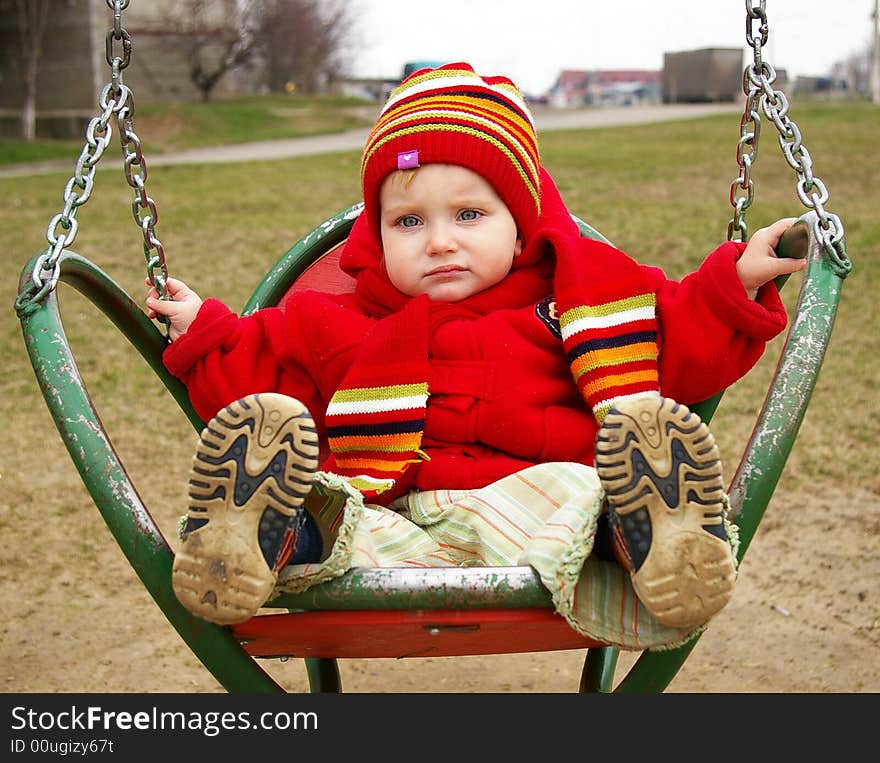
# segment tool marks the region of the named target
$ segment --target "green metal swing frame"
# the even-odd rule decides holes
[[[179,604],[170,586],[173,551],[144,504],[94,406],[65,335],[55,288],[40,300],[19,308],[24,339],[39,385],[63,441],[101,515],[128,560],[172,626],[221,685],[231,692],[277,692],[285,690],[257,663],[250,637],[233,628],[212,625],[193,616]],[[843,274],[832,265],[813,233],[815,212],[806,213],[780,243],[781,254],[808,257],[808,265],[781,358],[730,488],[731,516],[740,527],[740,560],[747,550],[775,488],[800,427],[822,363],[839,301]],[[325,611],[361,613],[371,611],[433,613],[469,611],[479,620],[481,612],[503,610],[552,613],[551,597],[530,568],[487,568],[419,570],[417,580],[405,570],[356,570],[300,594],[280,594],[267,605],[287,608],[292,614]],[[59,257],[59,281],[75,288],[99,308],[142,356],[198,431],[203,425],[180,382],[166,371],[160,359],[168,340],[131,297],[94,263],[68,250]],[[586,692],[653,692],[665,690],[697,642],[697,637],[675,650],[642,653],[616,688],[613,681],[619,650],[608,645],[588,644],[579,690]],[[262,280],[242,312],[277,303],[307,269],[345,239],[360,209],[358,205],[329,218],[285,253]],[[330,656],[286,655],[304,657],[311,691],[333,692],[342,690],[337,659],[346,655]],[[438,625],[429,618],[418,623],[428,641],[446,627],[454,641],[456,625]],[[42,252],[25,264],[20,281],[20,294],[29,287]],[[721,395],[692,407],[706,420],[711,419]],[[523,643],[523,653],[554,647],[537,643]],[[579,220],[583,235],[603,238],[587,224]],[[279,619],[279,615],[259,615],[244,625],[258,624],[264,617]],[[360,631],[360,638],[369,640],[369,633]]]
[[[119,546],[164,615],[203,664],[227,690],[237,692],[281,692],[285,691],[255,660],[262,656],[303,656],[312,691],[341,692],[337,658],[351,655],[350,644],[327,642],[313,651],[302,637],[289,649],[284,639],[299,634],[326,636],[329,621],[342,631],[353,623],[359,643],[373,640],[364,623],[377,623],[373,631],[403,626],[427,645],[413,654],[488,654],[500,642],[506,652],[588,647],[579,688],[583,692],[654,692],[664,690],[688,657],[699,637],[676,649],[643,653],[615,687],[617,648],[576,637],[554,613],[550,596],[530,567],[417,570],[359,569],[297,595],[279,594],[267,605],[289,609],[287,615],[258,615],[239,627],[222,627],[197,619],[179,604],[170,586],[173,551],[146,508],[93,404],[64,331],[56,286],[60,281],[76,289],[102,311],[145,360],[198,432],[203,426],[181,383],[166,371],[161,360],[168,339],[117,283],[94,263],[70,250],[77,228],[74,215],[91,193],[94,169],[109,139],[108,118],[117,113],[128,181],[135,190],[134,217],[143,230],[148,274],[154,285],[165,287],[164,251],[155,236],[156,207],[145,191],[146,169],[132,122],[133,108],[130,91],[122,85],[122,71],[130,62],[131,42],[120,21],[128,0],[105,0],[113,12],[114,26],[107,36],[107,59],[113,75],[100,100],[104,113],[90,123],[86,145],[65,193],[65,209],[52,220],[47,237],[51,246],[33,257],[22,269],[16,305],[27,351],[50,414],[88,491]],[[807,256],[808,264],[779,362],[729,490],[730,515],[740,528],[739,559],[744,556],[774,492],[808,406],[831,334],[844,280],[849,270],[840,221],[822,208],[828,193],[812,174],[795,125],[786,117],[787,101],[771,87],[776,73],[760,59],[767,32],[763,0],[754,6],[747,0],[747,39],[755,51],[755,65],[743,74],[747,99],[738,154],[741,173],[730,189],[735,213],[727,233],[745,235],[744,214],[754,195],[749,171],[757,149],[759,99],[780,131],[780,143],[789,164],[798,172],[800,200],[810,209],[784,236],[776,250],[783,256]],[[359,204],[332,216],[288,250],[267,273],[241,312],[277,304],[307,271],[345,240],[360,210]],[[706,421],[711,420],[721,394],[691,407]],[[603,239],[589,224],[579,220],[582,235]],[[387,656],[381,643],[367,656]],[[121,44],[121,55],[113,55],[114,43]]]

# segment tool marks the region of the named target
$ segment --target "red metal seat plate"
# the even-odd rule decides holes
[[[392,610],[354,611],[331,610],[262,615],[232,628],[233,634],[242,641],[247,652],[256,657],[389,658],[522,653],[599,647],[606,645],[576,633],[560,615],[549,609],[479,609],[475,610]]]

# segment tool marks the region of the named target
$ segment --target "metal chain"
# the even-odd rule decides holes
[[[71,247],[78,232],[77,210],[88,201],[92,192],[97,164],[112,139],[111,118],[115,113],[123,151],[125,176],[130,186],[135,189],[135,198],[132,205],[135,221],[143,231],[148,277],[162,299],[166,294],[167,269],[164,250],[154,230],[159,215],[155,203],[146,193],[145,186],[147,171],[140,144],[133,128],[134,103],[131,91],[123,82],[122,71],[129,65],[132,45],[129,33],[121,25],[121,12],[128,7],[130,0],[105,0],[113,15],[113,27],[106,35],[106,60],[111,69],[111,80],[103,89],[98,100],[103,112],[91,120],[86,128],[86,143],[76,163],[74,173],[66,185],[63,195],[64,205],[61,212],[54,216],[48,226],[46,236],[49,246],[37,259],[31,275],[31,282],[16,298],[16,310],[21,314],[28,314],[36,310],[44,298],[56,288],[60,273],[60,258],[63,251]],[[121,56],[114,53],[114,43],[121,43]]]
[[[124,171],[127,182],[135,191],[132,207],[135,222],[142,230],[147,274],[151,284],[156,290],[160,299],[166,299],[167,267],[163,245],[156,235],[155,226],[158,221],[158,210],[154,200],[146,193],[147,168],[139,139],[133,128],[134,107],[133,96],[127,88],[127,97],[117,114],[117,120],[124,161]]]
[[[737,161],[740,168],[740,175],[731,184],[730,201],[734,209],[734,215],[728,226],[728,240],[733,240],[738,235],[742,241],[747,240],[747,228],[745,220],[745,213],[754,200],[754,183],[751,177],[751,168],[756,160],[760,135],[761,119],[758,109],[760,104],[761,90],[750,87],[749,66],[743,72],[743,88],[746,98],[740,129],[740,137],[737,148]],[[753,50],[754,67],[762,67],[761,48],[766,42],[768,37],[768,28],[762,1],[759,9],[752,8],[746,0],[747,12],[746,37]],[[762,21],[759,28],[760,38],[754,34],[753,25],[756,20]]]
[[[744,69],[743,88],[746,98],[737,153],[740,174],[731,185],[730,200],[735,212],[728,226],[728,240],[747,240],[745,212],[754,200],[754,185],[750,174],[757,155],[761,121],[759,107],[777,128],[779,143],[786,161],[796,173],[798,180],[796,188],[798,198],[804,206],[817,213],[814,231],[836,273],[844,278],[852,268],[845,249],[844,228],[839,217],[824,208],[829,196],[826,186],[812,171],[812,160],[795,122],[788,117],[789,103],[784,93],[772,87],[777,75],[772,66],[763,60],[762,49],[768,39],[769,29],[765,8],[766,0],[746,0],[746,39],[753,52],[753,62]]]

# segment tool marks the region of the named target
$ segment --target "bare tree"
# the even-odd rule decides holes
[[[865,95],[870,96],[871,80],[872,52],[869,44],[852,52],[844,59],[836,62],[830,67],[830,76],[834,86],[838,87],[842,82],[850,96]]]
[[[872,17],[871,55],[870,76],[870,95],[872,103],[880,103],[880,0],[875,0]]]
[[[10,56],[11,62],[18,71],[23,85],[23,105],[21,119],[21,136],[28,141],[33,141],[36,135],[36,109],[37,77],[43,50],[43,41],[48,15],[48,0],[14,0],[14,9],[17,17],[19,52],[17,60]],[[3,2],[0,7],[7,6],[9,2]]]
[[[259,30],[260,45],[265,63],[269,88],[279,92],[293,85],[302,92],[311,93],[320,92],[345,72],[344,54],[353,29],[352,4],[343,0],[263,0],[262,18]]]
[[[191,80],[206,101],[210,100],[213,89],[226,73],[250,61],[256,42],[256,14],[261,5],[261,0],[186,0],[174,4],[170,27],[175,30],[187,61]]]

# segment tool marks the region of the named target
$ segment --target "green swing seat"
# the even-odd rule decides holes
[[[661,692],[674,677],[698,639],[671,651],[644,652],[615,687],[616,648],[583,638],[553,611],[550,595],[530,567],[447,569],[358,569],[299,594],[281,594],[266,604],[289,612],[259,615],[236,627],[218,627],[194,617],[177,602],[171,587],[173,552],[144,505],[100,419],[82,379],[62,325],[56,288],[29,298],[42,252],[25,265],[21,276],[18,309],[27,350],[49,410],[86,487],[120,547],[168,620],[203,664],[229,692],[274,692],[285,691],[255,660],[266,657],[304,657],[311,691],[341,691],[338,657],[408,657],[587,649],[579,690],[603,692]],[[845,274],[829,259],[816,235],[815,212],[809,212],[784,236],[779,248],[788,256],[807,256],[809,261],[778,367],[730,488],[731,514],[740,527],[740,558],[745,553],[777,483],[805,413],[828,344]],[[190,406],[184,387],[164,369],[160,358],[168,340],[137,305],[109,276],[88,260],[66,249],[58,259],[58,280],[77,289],[100,309],[141,354],[198,431],[204,424]],[[361,209],[357,205],[334,215],[298,242],[268,271],[242,312],[280,303],[291,289],[307,286],[340,291],[351,287],[337,266],[338,251]],[[693,407],[706,420],[711,418],[721,395]],[[583,235],[602,238],[593,228],[579,220]]]
[[[582,638],[553,609],[550,596],[530,567],[447,569],[358,569],[296,595],[280,594],[266,604],[288,610],[288,614],[263,614],[235,627],[220,627],[195,618],[179,604],[170,586],[173,552],[142,501],[94,407],[65,334],[58,307],[58,281],[74,287],[100,309],[139,352],[198,431],[205,425],[191,407],[184,386],[166,371],[160,359],[168,340],[128,294],[96,265],[70,250],[77,228],[74,214],[90,195],[95,167],[109,140],[108,120],[116,113],[125,159],[126,180],[135,191],[133,210],[143,233],[148,275],[154,284],[166,276],[162,246],[152,231],[158,212],[145,190],[146,168],[133,124],[134,103],[121,75],[130,62],[131,39],[120,23],[128,0],[105,0],[114,17],[106,39],[106,57],[113,76],[99,98],[103,113],[90,122],[85,146],[65,192],[65,209],[54,218],[46,235],[51,247],[34,256],[23,268],[16,305],[30,359],[53,420],[93,500],[130,564],[186,644],[227,691],[278,692],[285,691],[256,661],[257,657],[304,657],[312,691],[341,691],[338,657],[406,657],[524,652],[586,648],[580,691],[662,692],[685,661],[697,639],[673,650],[642,653],[622,679],[614,682],[618,649]],[[737,154],[740,175],[730,188],[734,215],[727,233],[746,235],[744,215],[754,196],[750,173],[759,138],[759,106],[776,125],[785,159],[798,175],[798,197],[810,210],[783,236],[777,251],[786,256],[807,256],[808,264],[774,377],[729,488],[730,512],[740,529],[739,557],[743,557],[766,509],[803,420],[827,348],[841,294],[841,285],[849,270],[840,220],[823,210],[828,192],[812,171],[796,125],[787,117],[787,98],[772,86],[776,74],[760,53],[768,38],[764,2],[747,6],[747,41],[754,51],[754,64],[744,70],[743,89],[747,96]],[[330,291],[350,288],[334,257],[361,209],[356,205],[329,218],[285,253],[260,283],[242,312],[280,303],[291,289],[308,285]],[[692,407],[708,422],[720,401],[719,395]],[[590,225],[578,220],[583,235],[602,238]]]

